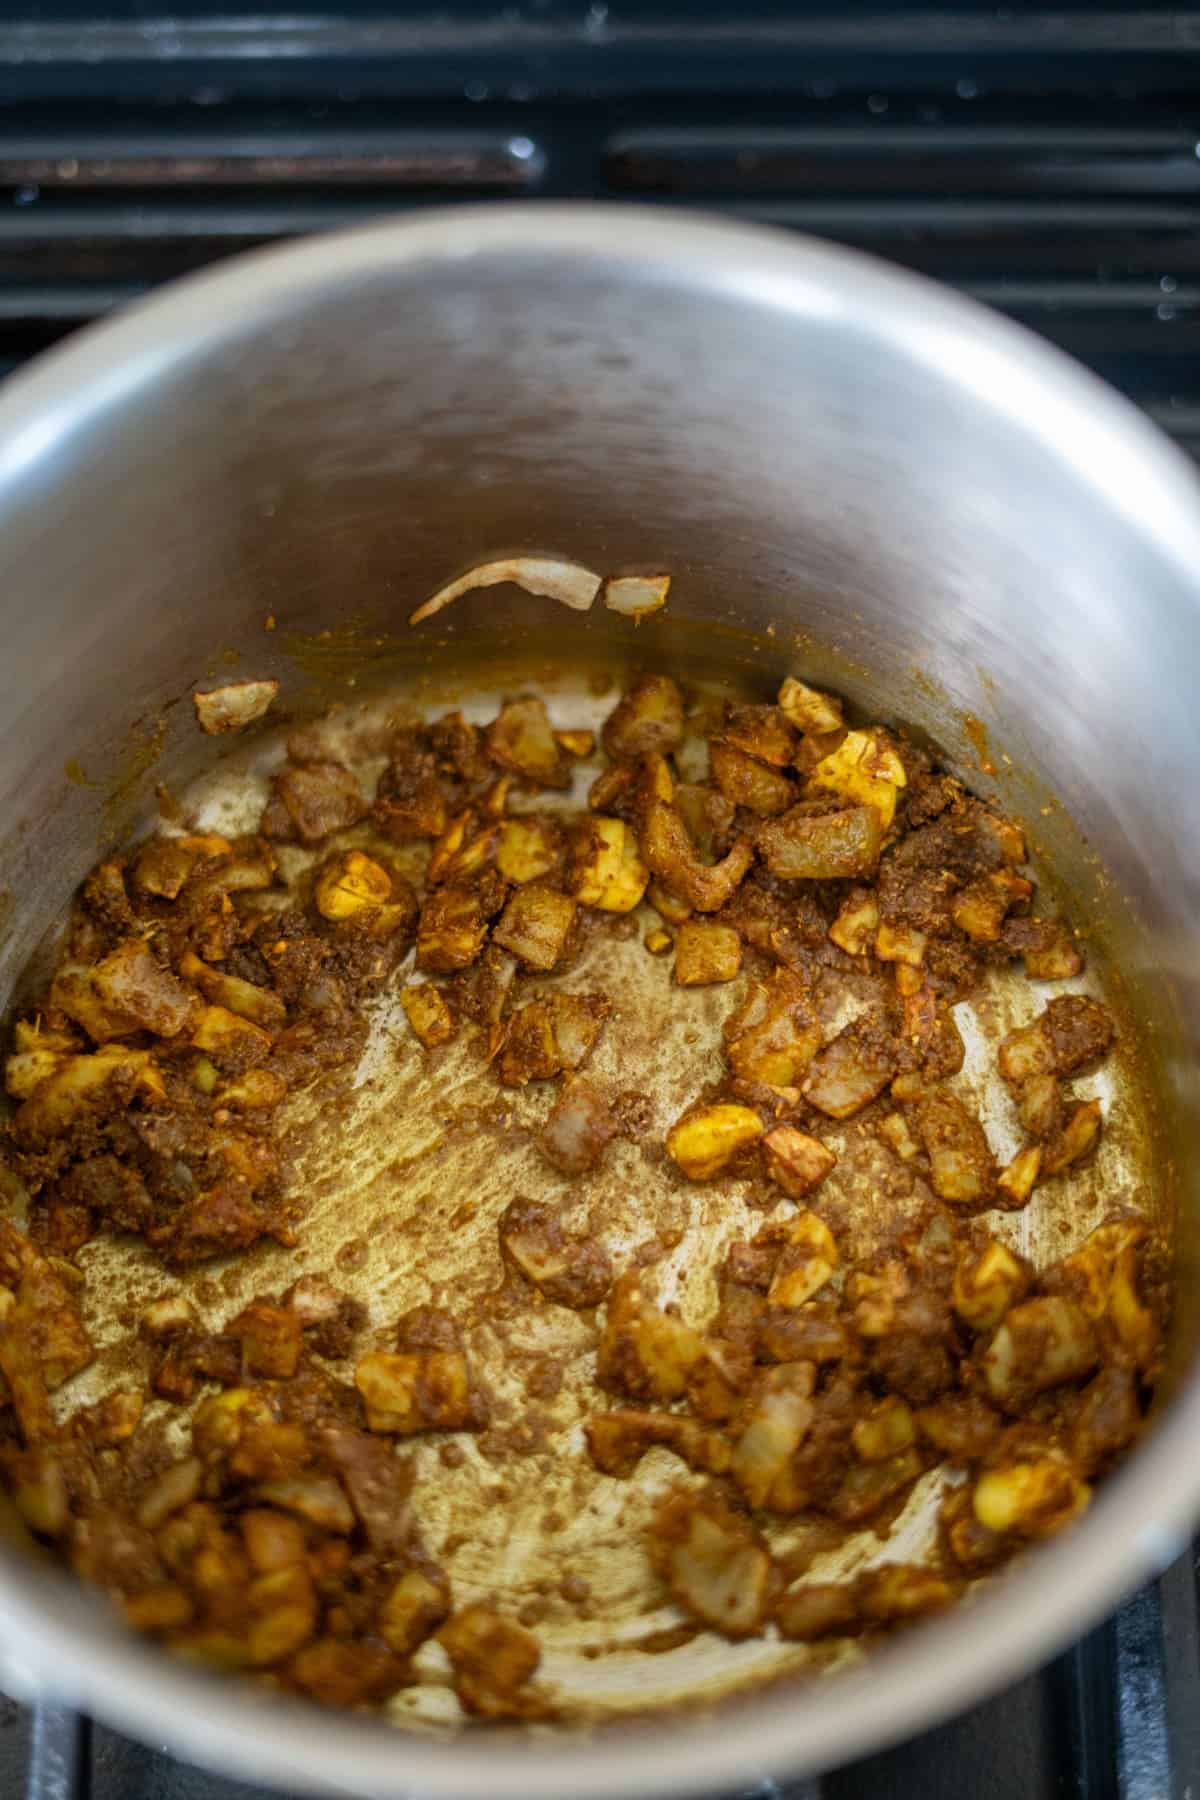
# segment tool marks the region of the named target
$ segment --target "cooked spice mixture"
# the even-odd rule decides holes
[[[1073,1521],[1140,1432],[1157,1369],[1167,1293],[1162,1235],[1100,1176],[1107,1108],[1095,1078],[1117,1035],[1069,922],[1039,906],[1021,826],[980,801],[902,735],[846,726],[839,700],[789,678],[773,704],[733,703],[648,674],[609,708],[599,733],[552,718],[542,697],[513,697],[484,725],[458,713],[379,727],[359,760],[319,725],[294,732],[252,835],[177,824],[93,870],[77,899],[51,981],[13,1023],[5,1161],[15,1204],[0,1225],[0,1474],[21,1520],[139,1630],[178,1655],[337,1707],[371,1707],[438,1689],[443,1719],[544,1719],[572,1710],[545,1652],[566,1617],[593,1663],[615,1648],[595,1572],[606,1560],[643,1578],[621,1647],[664,1660],[696,1641],[759,1640],[793,1659],[742,1663],[742,1678],[821,1658],[950,1605],[972,1582]],[[338,1252],[313,1265],[306,1225],[318,1192],[333,1211],[356,1154],[341,1124],[372,1098],[427,1124],[426,1139],[371,1174],[369,1210],[345,1218]],[[524,1534],[563,1544],[556,1578],[521,1586],[508,1547]],[[1059,1254],[1024,1255],[1018,1214],[1062,1208]],[[106,1246],[134,1241],[140,1285],[106,1298]],[[984,1117],[971,1059],[995,1072],[1006,1118]],[[437,1249],[474,1230],[469,1269],[447,1279]],[[475,1187],[454,1174],[456,1143],[483,1152]],[[585,1547],[551,1502],[597,1522]],[[644,1017],[653,980],[667,1026]],[[713,1669],[683,1661],[684,1687]]]

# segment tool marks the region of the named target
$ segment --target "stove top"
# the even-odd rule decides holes
[[[0,25],[0,371],[161,280],[248,246],[429,204],[539,195],[706,207],[831,236],[947,280],[1040,331],[1125,390],[1189,450],[1200,451],[1200,367],[1194,355],[1200,288],[1200,7],[992,5],[965,0],[930,11],[887,0],[817,9],[761,0],[734,7],[705,0],[457,0],[390,6],[359,0],[322,14],[267,0],[240,11],[209,0],[112,0],[100,18],[87,0],[24,0],[29,18]]]
[[[838,239],[947,281],[1037,330],[1123,390],[1195,456],[1200,442],[1200,7],[1099,9],[1064,0],[1051,9],[968,0],[928,11],[886,0],[814,10],[772,0],[731,7],[698,0],[654,0],[653,10],[615,0],[453,0],[439,9],[355,1],[323,15],[267,0],[234,15],[207,0],[113,0],[102,17],[83,0],[26,0],[26,16],[0,23],[0,373],[155,284],[238,250],[419,206],[540,196],[705,207]],[[811,1782],[754,1790],[754,1800],[856,1800],[965,1794],[983,1800],[1200,1800],[1200,1629],[1194,1552],[1064,1656],[973,1712],[906,1745]],[[56,1707],[28,1710],[0,1699],[0,1797],[29,1800],[262,1800],[262,1790],[204,1774]]]

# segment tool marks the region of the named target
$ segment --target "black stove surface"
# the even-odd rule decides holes
[[[1130,394],[1189,449],[1200,449],[1200,368],[1195,357],[1200,281],[1200,7],[985,4],[980,0],[938,6],[794,0],[459,0],[301,8],[270,0],[238,8],[211,0],[23,0],[0,10],[0,371],[154,283],[239,249],[391,212],[452,201],[551,196],[705,207],[827,235],[947,280],[1042,332]]]
[[[301,233],[440,203],[544,196],[704,207],[846,241],[952,283],[1039,331],[1123,390],[1195,456],[1200,444],[1200,7],[958,4],[918,9],[895,2],[810,6],[755,0],[736,8],[697,0],[530,0],[387,6],[363,0],[324,13],[270,0],[237,11],[203,0],[119,0],[101,14],[82,0],[25,0],[0,17],[0,375],[117,304],[220,256]],[[912,1742],[812,1782],[754,1789],[755,1800],[935,1800],[1200,1800],[1200,1641],[1195,1554],[1188,1554],[1073,1649],[993,1700]],[[25,1709],[0,1697],[0,1800],[263,1800],[262,1790],[193,1769],[56,1707]]]

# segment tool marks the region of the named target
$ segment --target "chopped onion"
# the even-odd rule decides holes
[[[200,728],[210,736],[241,729],[264,715],[277,695],[280,684],[276,679],[259,679],[232,683],[207,692],[196,692],[192,695]]]
[[[532,594],[552,597],[575,610],[584,611],[590,609],[603,579],[580,564],[552,558],[525,556],[481,564],[443,587],[410,615],[409,623],[414,626],[439,612],[469,590],[511,582]]]
[[[608,609],[636,620],[660,610],[666,603],[671,581],[670,575],[634,576],[610,578],[605,584],[604,603]]]

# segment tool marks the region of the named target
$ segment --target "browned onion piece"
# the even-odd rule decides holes
[[[758,845],[772,874],[786,880],[806,879],[819,880],[858,878],[872,875],[878,865],[884,832],[881,818],[873,806],[863,804],[832,813],[812,815],[799,806],[777,818],[768,818],[758,830]]]
[[[670,890],[698,912],[715,912],[731,897],[753,861],[753,847],[747,838],[738,837],[724,858],[713,866],[701,863],[682,820],[671,805],[655,800],[648,808],[642,830],[640,844],[642,856],[649,869],[669,886]]]

